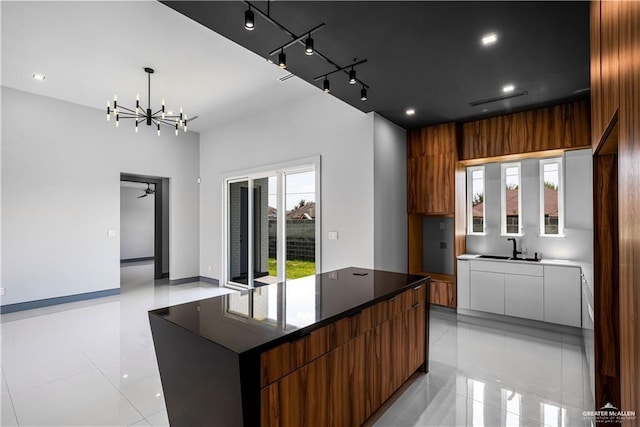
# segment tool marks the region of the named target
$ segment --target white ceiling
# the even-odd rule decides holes
[[[202,131],[215,122],[217,116],[230,110],[241,111],[239,106],[250,101],[252,109],[269,106],[274,92],[279,95],[279,102],[298,95],[302,81],[296,78],[283,83],[277,80],[286,73],[253,53],[154,0],[136,1],[55,1],[33,2],[1,0],[1,25],[2,85],[99,109],[106,109],[106,103],[117,92],[119,104],[130,107],[135,105],[135,95],[140,94],[142,105],[147,103],[147,74],[142,70],[146,65],[156,70],[151,79],[152,109],[157,109],[163,97],[168,109],[178,109],[181,105],[189,116],[200,115],[199,119],[190,124],[190,130]],[[46,79],[41,82],[31,78],[34,73],[46,74]]]

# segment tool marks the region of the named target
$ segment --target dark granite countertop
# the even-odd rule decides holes
[[[305,334],[315,329],[396,294],[427,279],[423,276],[357,268],[346,268],[330,272],[248,290],[150,311],[150,315],[158,316],[238,354],[254,350],[263,351],[282,342]]]

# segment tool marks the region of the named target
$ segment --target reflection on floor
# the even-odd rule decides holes
[[[201,282],[172,286],[153,286],[153,263],[132,263],[123,267],[121,295],[10,314],[1,316],[2,360],[1,425],[104,426],[167,426],[168,422],[146,312],[151,309],[226,293],[231,291]],[[460,321],[450,313],[433,310],[430,333],[431,347],[430,373],[421,376],[408,387],[376,422],[376,426],[521,426],[538,425],[559,426],[590,425],[582,416],[583,408],[591,409],[586,371],[580,340],[576,337],[524,328],[506,327],[498,323],[478,325],[476,320]]]

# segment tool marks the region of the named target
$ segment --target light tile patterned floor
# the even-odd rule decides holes
[[[9,314],[1,316],[1,426],[164,426],[168,423],[147,315],[147,310],[231,292],[226,289],[199,282],[174,286],[152,284],[153,264],[135,263],[122,266],[122,288],[121,295]],[[591,421],[582,417],[583,408],[592,409],[585,359],[580,339],[572,336],[468,318],[457,319],[453,313],[432,309],[430,334],[431,348],[430,373],[419,377],[399,395],[387,411],[376,420],[376,426],[566,426],[587,426]]]

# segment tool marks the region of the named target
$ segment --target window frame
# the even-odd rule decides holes
[[[485,165],[481,165],[477,166],[471,166],[467,167],[467,193],[466,197],[467,205],[467,235],[486,235],[486,174]],[[473,231],[473,172],[480,170],[483,172],[483,198],[484,196],[483,205],[483,230],[480,232]]]
[[[500,181],[501,189],[501,216],[500,220],[501,226],[501,236],[523,236],[522,211],[522,167],[521,162],[510,162],[508,163],[501,163],[501,177]],[[518,233],[508,233],[507,230],[506,182],[506,169],[511,168],[516,167],[518,171]]]
[[[564,157],[552,157],[554,158],[539,159],[539,185],[540,187],[539,194],[540,204],[539,215],[540,237],[564,237],[564,221],[565,217],[564,202],[564,188],[565,184],[564,169]],[[547,234],[545,230],[544,183],[544,164],[558,164],[558,234]]]

